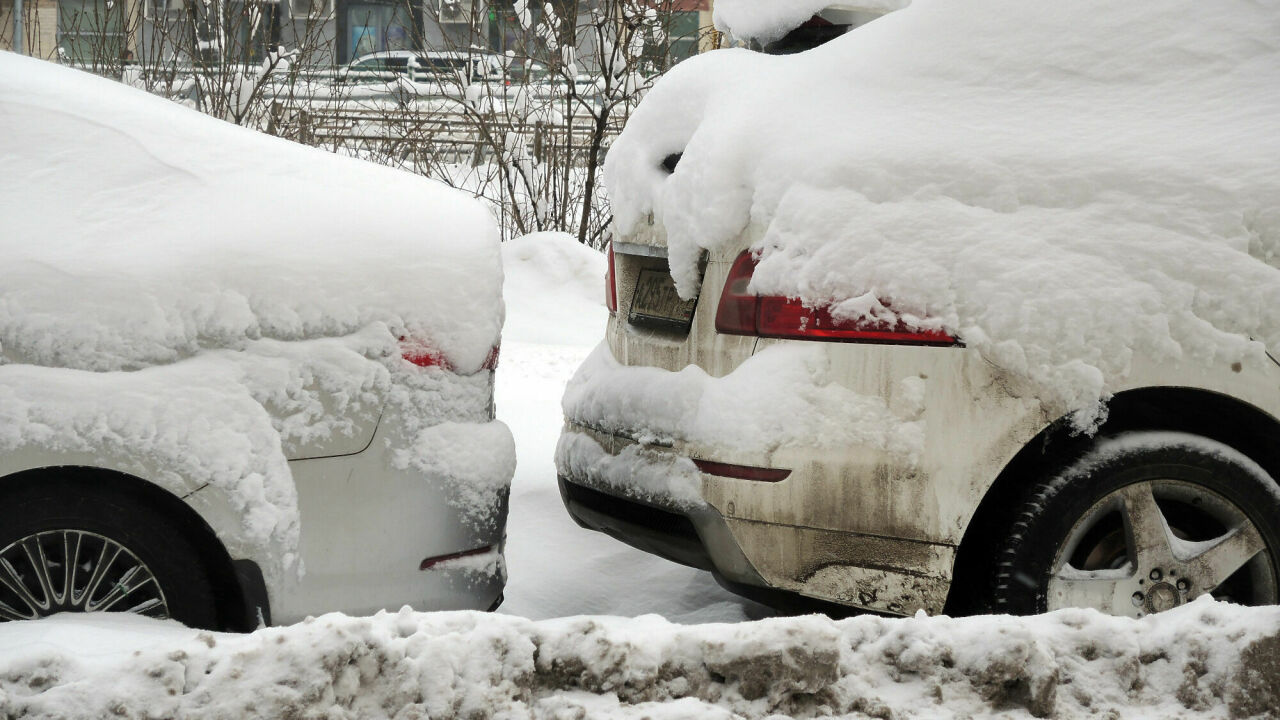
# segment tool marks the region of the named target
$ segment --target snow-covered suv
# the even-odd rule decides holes
[[[673,560],[712,571],[732,589],[770,599],[800,596],[888,613],[998,610],[1025,613],[1072,605],[1137,616],[1173,607],[1204,593],[1245,603],[1276,603],[1280,592],[1280,368],[1270,355],[1280,344],[1280,92],[1280,48],[1275,7],[1254,3],[1128,5],[1092,1],[1047,5],[1009,0],[920,0],[823,46],[788,58],[720,50],[680,64],[651,91],[611,150],[606,175],[615,214],[607,293],[614,312],[606,339],[569,383],[557,462],[565,504],[577,522]]]
[[[487,210],[464,195],[414,176],[245,130],[108,80],[8,53],[0,55],[0,423],[0,621],[33,618],[64,611],[126,611],[180,620],[195,627],[243,629],[335,610],[362,613],[409,604],[422,609],[487,609],[501,600],[507,496],[515,451],[509,429],[494,419],[493,380],[503,313],[497,228]]]

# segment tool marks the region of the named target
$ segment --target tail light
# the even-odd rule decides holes
[[[606,288],[605,289],[606,305],[610,314],[616,314],[618,305],[617,301],[615,263],[612,241],[611,240],[606,249],[608,268],[605,277]]]
[[[422,340],[401,336],[399,342],[402,358],[407,361],[419,367],[439,367],[444,370],[452,372],[456,369],[444,355]],[[481,366],[479,370],[496,370],[499,361],[500,349],[500,344],[492,347]]]
[[[776,296],[762,296],[749,293],[748,288],[758,261],[752,251],[745,251],[734,260],[717,309],[716,331],[725,334],[848,342],[949,346],[960,344],[955,338],[941,330],[921,330],[909,328],[900,320],[891,325],[865,319],[839,320],[832,317],[829,306],[807,307],[798,299]]]
[[[439,367],[450,372],[454,369],[450,362],[440,352],[421,340],[401,336],[399,340],[402,358],[411,363],[420,367]]]

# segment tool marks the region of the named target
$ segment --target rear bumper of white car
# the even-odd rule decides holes
[[[712,573],[728,589],[777,605],[792,596],[888,613],[908,614],[922,608],[932,613],[941,612],[946,601],[955,549],[950,545],[742,518],[733,502],[721,509],[708,500],[672,499],[660,493],[634,492],[630,489],[646,485],[618,482],[618,463],[624,464],[629,477],[672,472],[673,462],[681,460],[676,449],[641,445],[631,438],[600,432],[571,422],[566,424],[557,454],[560,489],[567,511],[580,526],[604,533],[644,551]],[[703,493],[715,498],[713,486],[727,482],[743,486],[751,481],[725,479],[699,472]],[[592,452],[592,443],[609,457]]]
[[[504,555],[510,469],[502,459],[509,449],[494,447],[495,439],[505,446],[511,445],[509,430],[501,422],[445,423],[451,451],[447,468],[465,468],[478,474],[495,473],[502,483],[485,502],[461,508],[461,500],[472,477],[453,477],[429,464],[396,462],[396,446],[387,440],[395,418],[384,417],[370,445],[359,453],[289,462],[297,489],[301,531],[299,548],[301,576],[266,572],[260,594],[265,593],[271,624],[289,624],[310,616],[336,611],[359,616],[409,606],[419,610],[491,610],[500,603],[507,576]],[[234,520],[218,517],[231,511],[218,497],[203,498],[200,491],[187,499],[199,512],[215,524]],[[273,558],[229,549],[234,561],[250,561],[268,570]],[[245,597],[248,605],[262,604],[260,597]]]

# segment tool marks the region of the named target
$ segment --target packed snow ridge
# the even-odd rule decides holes
[[[888,619],[867,616],[841,621],[814,616],[725,625],[676,626],[654,615],[634,619],[581,617],[544,621],[471,613],[390,613],[362,619],[330,614],[287,628],[264,629],[247,636],[196,633],[172,624],[131,618],[62,617],[10,629],[46,640],[0,649],[0,715],[38,718],[101,717],[552,718],[750,718],[823,717],[934,718],[997,714],[1001,717],[1269,717],[1279,702],[1280,675],[1273,658],[1280,649],[1280,609],[1242,608],[1205,599],[1140,621],[1111,617],[1089,610],[1066,610],[1039,617],[914,618]]]
[[[1265,351],[1280,349],[1280,137],[1280,4],[1273,0],[1171,1],[1154,5],[1087,0],[1046,6],[1017,0],[918,0],[812,51],[780,58],[736,49],[706,53],[676,66],[647,96],[610,152],[605,173],[619,234],[651,221],[666,233],[676,286],[686,298],[698,292],[698,260],[705,249],[723,256],[749,246],[763,254],[751,288],[834,305],[837,317],[893,316],[943,326],[1061,414],[1075,412],[1078,426],[1087,428],[1100,418],[1100,402],[1121,386],[1137,361],[1209,367],[1268,362]],[[721,19],[729,23],[739,8],[782,5],[741,1],[716,6]],[[671,153],[684,154],[672,174],[661,165]]]
[[[207,486],[227,494],[244,525],[225,540],[234,557],[272,558],[267,573],[291,569],[299,534],[296,494],[287,461],[374,422],[385,409],[397,410],[404,441],[398,461],[455,487],[458,503],[481,513],[506,488],[514,462],[514,447],[505,425],[490,422],[488,376],[464,377],[480,368],[499,338],[503,316],[501,262],[496,224],[481,204],[438,183],[239,128],[111,81],[10,53],[0,54],[0,218],[0,256],[0,454],[33,448],[147,478],[181,497]],[[414,367],[400,357],[402,337],[427,347],[459,373]],[[454,445],[485,448],[483,457],[438,452]]]

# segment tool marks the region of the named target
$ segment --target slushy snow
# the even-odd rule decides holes
[[[1268,362],[1264,351],[1280,348],[1280,197],[1280,4],[1272,0],[1171,1],[1154,4],[1087,0],[1049,5],[1011,0],[918,0],[812,51],[779,58],[736,49],[706,53],[676,66],[647,96],[610,152],[605,173],[619,234],[651,221],[665,231],[676,285],[685,298],[697,292],[702,251],[729,255],[749,245],[762,253],[751,289],[834,305],[836,316],[867,317],[883,306],[945,328],[1038,396],[1055,416],[1074,412],[1078,428],[1099,420],[1102,400],[1122,385],[1136,359],[1211,367]],[[660,163],[671,153],[684,153],[672,175]],[[722,21],[732,22],[735,3],[717,4]],[[745,3],[762,19],[776,3]]]
[[[1274,717],[1280,680],[1274,658],[1280,650],[1280,609],[1235,607],[1205,598],[1169,612],[1136,620],[1110,617],[1090,610],[1065,610],[1037,617],[913,618],[889,619],[867,616],[836,622],[820,616],[772,619],[750,623],[679,626],[658,618],[577,617],[542,621],[478,613],[380,613],[367,619],[328,614],[287,628],[272,628],[241,636],[188,631],[175,623],[126,617],[62,616],[47,621],[10,623],[0,630],[0,715],[36,718],[130,717],[523,718],[661,719],[690,718],[808,718],[1085,717],[1164,718],[1181,717]]]

